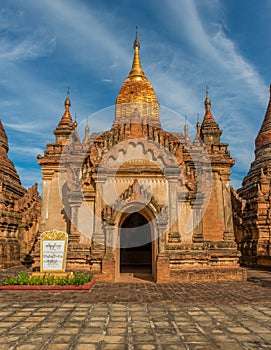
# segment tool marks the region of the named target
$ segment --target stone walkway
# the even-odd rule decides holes
[[[88,292],[0,291],[0,350],[34,350],[38,349],[101,350],[163,350],[204,350],[223,349],[228,350],[251,349],[271,349],[271,272],[256,270],[248,270],[248,282],[227,282],[192,284],[180,284],[174,283],[157,285],[153,283],[112,283],[98,283]]]

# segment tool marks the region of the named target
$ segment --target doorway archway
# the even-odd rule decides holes
[[[120,273],[152,273],[152,239],[151,228],[149,222],[141,213],[135,212],[127,216],[123,222],[120,228]]]

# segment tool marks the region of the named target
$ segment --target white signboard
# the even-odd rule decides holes
[[[65,232],[57,231],[47,231],[41,234],[41,266],[40,268],[41,272],[64,272],[66,267],[66,262],[67,246],[68,236]]]

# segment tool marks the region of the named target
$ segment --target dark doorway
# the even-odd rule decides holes
[[[125,219],[121,227],[120,232],[120,273],[152,273],[152,248],[151,229],[147,219],[142,215],[138,213],[132,213]]]

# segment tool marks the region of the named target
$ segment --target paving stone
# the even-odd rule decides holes
[[[83,335],[78,338],[78,342],[81,343],[97,343],[101,341],[103,337],[102,334],[90,334],[88,335]]]
[[[219,345],[219,349],[226,350],[245,350],[243,349],[250,350],[246,348],[245,348],[238,343],[231,342],[229,343],[220,343]]]
[[[270,349],[271,339],[271,283],[258,283],[261,279],[260,272],[249,270],[250,280],[242,282],[229,282],[186,284],[171,283],[162,285],[151,283],[134,284],[106,283],[98,283],[88,292],[44,292],[0,291],[0,298],[5,299],[5,303],[0,303],[0,350],[29,350],[34,349],[51,350],[115,350],[220,350],[239,350]],[[271,272],[265,273],[264,278],[271,282]],[[257,283],[253,282],[253,275],[257,279]]]
[[[140,335],[133,335],[133,339],[135,343],[151,343],[155,342],[156,338],[155,335],[151,334],[142,334]]]
[[[31,336],[26,336],[26,337],[24,341],[25,343],[36,344],[42,344],[47,342],[50,337],[50,335],[45,336],[39,335],[29,335]]]
[[[97,350],[98,348],[96,344],[77,344],[74,349],[75,350]]]
[[[52,343],[71,343],[73,338],[75,338],[71,335],[57,335],[53,337],[50,341]]]
[[[105,343],[101,346],[101,350],[127,350],[129,349],[127,345],[125,344],[115,344],[109,343]]]
[[[0,343],[9,343],[17,341],[21,336],[21,334],[11,335],[7,334],[9,335],[5,335],[1,337],[0,338]]]
[[[47,328],[43,327],[45,328],[39,328],[35,331],[36,333],[45,334],[50,334],[54,333],[55,329],[49,328]]]
[[[124,334],[128,331],[127,330],[126,328],[113,328],[107,327],[107,334],[113,335]]]
[[[23,344],[25,345],[20,345],[16,347],[16,350],[37,350],[37,345],[35,344]]]
[[[158,336],[159,341],[161,344],[165,344],[176,343],[181,341],[181,338],[177,335],[164,335],[162,336]]]
[[[151,344],[136,344],[135,346],[135,350],[154,350],[158,349],[158,346]],[[177,349],[179,350],[181,348]]]
[[[133,333],[134,334],[142,334],[147,333],[147,334],[152,332],[152,328],[151,327],[147,327],[143,328],[132,327]]]
[[[56,333],[57,335],[62,334],[78,334],[79,330],[79,328],[68,328],[64,327],[66,328],[58,328]]]
[[[190,343],[185,345],[189,347],[189,350],[218,350],[217,345],[211,344],[213,343],[207,343],[207,342],[204,344],[192,344]],[[228,350],[232,350],[232,348],[228,348]]]
[[[126,339],[126,337],[122,335],[105,335],[104,339],[105,343],[124,343]]]
[[[48,347],[47,345],[46,350],[69,350],[70,346],[70,344],[57,344],[53,343],[55,344],[48,344]]]
[[[232,333],[244,334],[248,334],[249,332],[248,330],[242,327],[227,327],[227,330]]]
[[[182,344],[178,343],[180,344],[175,344],[167,345],[162,347],[163,350],[186,350],[188,349],[187,345],[183,344]],[[215,350],[217,350],[216,348]]]

